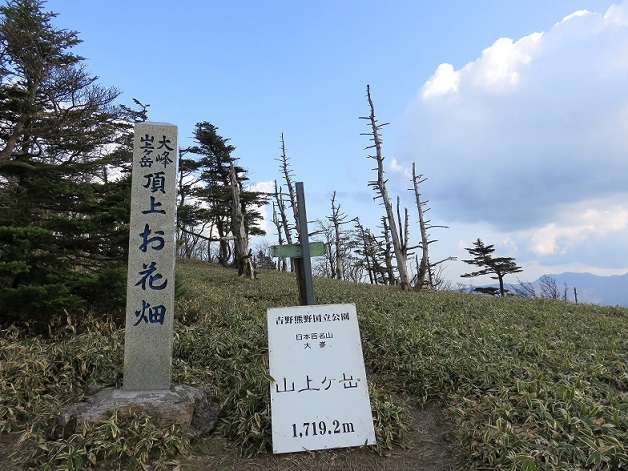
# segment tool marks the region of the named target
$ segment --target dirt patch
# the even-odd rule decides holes
[[[6,433],[4,434],[0,434],[0,470],[5,471],[17,471],[21,469],[17,463],[13,462],[9,456],[12,451],[14,450],[20,435],[19,433]]]
[[[204,471],[210,469],[216,471],[327,471],[332,470],[355,471],[448,471],[465,469],[460,455],[451,443],[447,442],[446,437],[448,430],[439,408],[431,406],[421,409],[406,407],[410,429],[407,435],[404,448],[397,449],[389,456],[380,456],[370,450],[358,448],[342,449],[277,455],[265,454],[250,458],[239,457],[236,449],[226,440],[217,436],[211,436],[199,441],[196,446],[196,456],[168,461],[153,468],[174,471]],[[19,439],[19,434],[0,434],[0,471],[20,471],[20,466],[8,457]],[[119,469],[113,462],[97,469],[108,470]]]
[[[358,471],[447,471],[464,469],[462,457],[446,439],[447,428],[439,408],[432,406],[422,410],[407,407],[410,429],[407,435],[405,447],[394,451],[390,456],[380,456],[369,450],[358,448],[320,451],[277,455],[267,454],[249,458],[238,457],[236,452],[225,443],[208,437],[207,447],[200,456],[173,464],[177,471],[197,471],[209,469],[224,471],[232,470],[253,471],[267,470],[280,471],[326,471],[333,470]]]

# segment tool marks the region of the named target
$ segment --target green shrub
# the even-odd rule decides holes
[[[115,466],[119,469],[146,469],[146,464],[150,461],[161,460],[167,457],[190,452],[190,439],[182,432],[180,427],[174,425],[167,427],[157,425],[149,415],[143,413],[127,415],[114,412],[106,422],[99,424],[86,424],[84,429],[63,440],[47,440],[44,434],[35,430],[30,430],[24,433],[20,440],[23,445],[23,466],[45,470],[60,470],[77,471],[91,469],[97,465],[108,464],[109,470]]]

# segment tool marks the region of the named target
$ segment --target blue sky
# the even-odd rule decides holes
[[[331,193],[335,190],[343,212],[375,229],[383,212],[366,183],[374,178],[373,161],[367,158],[366,121],[357,118],[368,114],[365,85],[370,84],[378,120],[391,123],[382,130],[390,193],[400,196],[412,215],[412,237],[419,239],[409,173],[412,163],[428,178],[421,190],[430,201],[432,223],[450,226],[431,233],[438,242],[432,245],[432,260],[453,256],[467,258],[466,248],[478,237],[496,246],[496,255],[513,256],[524,269],[521,280],[532,280],[545,273],[585,271],[603,275],[628,273],[628,184],[628,2],[595,0],[447,1],[221,1],[107,1],[49,0],[46,7],[60,14],[54,22],[60,27],[77,30],[83,42],[76,51],[87,58],[87,67],[104,84],[122,89],[121,101],[130,105],[133,97],[150,104],[149,119],[178,124],[181,145],[189,143],[196,122],[209,121],[237,148],[235,154],[259,187],[281,178],[278,164],[280,137],[283,132],[295,180],[304,182],[309,220],[322,219],[329,214]],[[459,261],[450,263],[446,271],[453,282],[470,267]]]

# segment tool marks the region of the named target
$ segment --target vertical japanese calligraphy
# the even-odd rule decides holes
[[[169,389],[171,378],[174,292],[177,138],[177,126],[165,123],[139,123],[135,125],[130,225],[124,372],[124,390],[148,390]]]

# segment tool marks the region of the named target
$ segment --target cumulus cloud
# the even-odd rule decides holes
[[[604,16],[605,20],[615,23],[619,25],[628,25],[628,9],[621,7],[623,6],[612,5],[607,11]]]
[[[500,233],[516,233],[523,253],[540,256],[560,256],[593,239],[599,239],[626,231],[628,210],[628,136],[628,0],[601,13],[578,11],[564,18],[547,31],[534,33],[519,39],[499,38],[476,59],[457,70],[450,64],[441,64],[430,78],[420,87],[405,116],[405,133],[396,165],[403,167],[420,155],[418,167],[430,180],[430,198],[440,217],[451,223],[486,223]]]
[[[441,96],[450,93],[457,93],[460,75],[460,72],[455,71],[452,64],[444,63],[439,65],[433,76],[427,81],[422,90],[422,97],[425,99]]]
[[[610,8],[606,15],[584,12],[569,16],[545,33],[535,33],[515,41],[503,37],[481,53],[481,57],[457,71],[449,64],[442,64],[420,90],[418,96],[409,107],[406,117],[407,130],[402,153],[398,165],[411,161],[414,155],[425,156],[419,167],[432,181],[433,199],[439,199],[448,218],[469,222],[488,221],[504,230],[515,230],[551,223],[561,205],[624,192],[628,165],[628,89],[628,26],[618,22],[628,10],[628,3]]]
[[[612,234],[625,232],[628,227],[628,208],[612,201],[602,200],[576,203],[564,208],[563,216],[555,221],[525,232],[521,235],[530,241],[530,249],[534,254],[544,256],[550,255],[565,254],[585,241],[590,239],[601,240]]]

